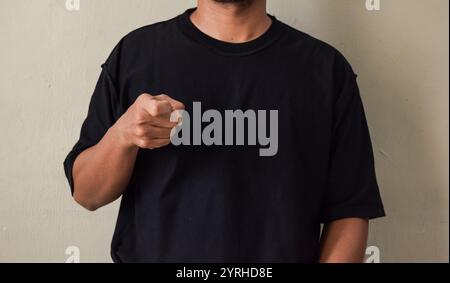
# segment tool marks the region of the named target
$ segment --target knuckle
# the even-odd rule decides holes
[[[151,111],[153,116],[157,116],[163,114],[166,107],[165,103],[163,102],[158,101],[154,101],[153,106],[152,104]]]
[[[136,102],[137,104],[141,104],[146,98],[146,94],[141,94],[141,95],[137,97]]]
[[[146,132],[144,128],[140,126],[136,127],[135,131],[135,135],[138,137],[144,137],[146,136]]]
[[[149,94],[145,93],[143,94],[142,94],[136,99],[136,103],[139,105],[143,105],[143,104],[147,103],[153,99],[153,96]]]
[[[158,95],[158,98],[164,99],[168,99],[169,97],[169,96],[165,94],[160,94],[162,95]]]
[[[153,96],[147,93],[144,93],[140,95],[139,98],[142,99],[146,100],[149,99],[153,98]]]
[[[140,139],[137,141],[137,145],[141,148],[146,149],[151,148],[151,146],[150,142],[146,139]]]
[[[141,110],[139,111],[137,111],[135,115],[135,120],[137,125],[141,125],[141,124],[145,123],[146,119],[145,112]]]
[[[150,104],[149,109],[149,111],[152,116],[157,116],[159,111],[159,107],[157,102],[155,101],[154,101]]]

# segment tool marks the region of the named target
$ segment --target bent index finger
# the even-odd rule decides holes
[[[153,126],[162,128],[166,128],[171,129],[177,126],[179,124],[176,122],[172,122],[168,119],[163,118],[159,117],[153,117],[151,120],[150,124]]]
[[[154,96],[155,99],[159,100],[163,100],[169,102],[173,110],[184,110],[185,108],[184,104],[181,102],[174,99],[167,95],[163,94],[162,95]]]

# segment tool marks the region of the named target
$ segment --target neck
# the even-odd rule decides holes
[[[209,36],[218,40],[231,43],[241,43],[250,41],[257,38],[266,32],[270,27],[272,20],[268,16],[266,10],[266,0],[250,0],[237,3],[222,3],[212,0],[198,0],[198,4],[197,9],[191,14],[191,20],[196,27]]]

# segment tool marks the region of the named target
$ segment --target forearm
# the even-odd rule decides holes
[[[359,218],[349,218],[347,219],[343,219],[331,222],[325,225],[322,233],[321,242],[321,246],[320,263],[362,263],[364,259],[367,242],[368,232],[368,220]]]
[[[138,150],[138,147],[134,146],[126,145],[120,142],[120,137],[114,125],[105,135],[98,144],[84,151],[76,158],[73,169],[74,189],[74,199],[81,205],[89,210],[95,210],[114,201],[122,195],[126,188],[131,177]]]
[[[84,151],[76,158],[72,171],[74,183],[74,199],[81,205],[89,210],[95,210],[119,198],[125,190],[131,178],[139,148],[146,149],[157,149],[170,144],[170,134],[172,130],[179,123],[170,121],[172,112],[184,109],[184,105],[166,95],[153,96],[149,94],[142,94],[136,100],[107,132],[98,144]]]

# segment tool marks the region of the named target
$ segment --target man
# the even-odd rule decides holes
[[[112,244],[112,259],[117,262],[359,262],[363,260],[367,237],[369,219],[383,216],[384,212],[376,181],[371,143],[354,72],[342,55],[332,47],[284,24],[266,13],[266,2],[262,0],[198,0],[198,6],[171,20],[141,28],[125,36],[115,48],[104,65],[78,142],[65,160],[65,169],[75,201],[93,211],[123,196]],[[276,129],[269,127],[277,137],[277,151],[269,156],[260,156],[259,149],[253,143],[231,146],[219,142],[212,145],[171,145],[171,133],[177,125],[171,114],[180,109],[192,114],[195,102],[200,102],[203,109],[215,109],[221,113],[231,110],[277,111]],[[325,224],[321,235],[320,223]],[[247,125],[245,132],[253,130]]]

